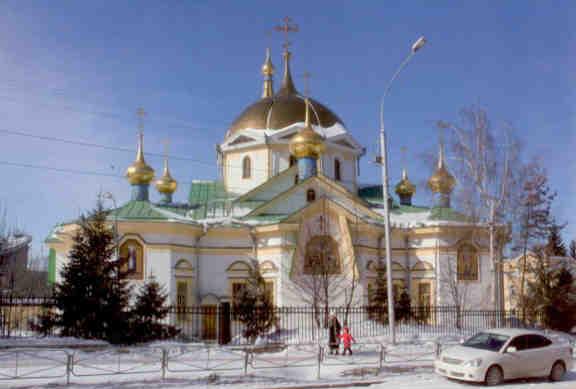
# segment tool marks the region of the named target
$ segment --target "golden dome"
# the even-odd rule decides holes
[[[281,89],[275,95],[262,98],[249,106],[234,120],[227,133],[227,138],[236,132],[248,128],[253,129],[270,130],[281,129],[296,123],[300,122],[305,113],[306,106],[303,97],[299,94],[294,85],[291,77],[289,65],[290,53],[286,51],[284,55],[285,67],[283,80]],[[325,128],[330,127],[337,123],[343,124],[342,120],[328,108],[315,100],[309,99],[309,103],[312,111],[311,123]]]
[[[456,183],[455,179],[445,166],[444,161],[444,154],[442,144],[439,153],[438,164],[437,169],[428,181],[428,185],[433,192],[436,193],[448,194],[451,193]]]
[[[137,153],[136,160],[130,165],[126,171],[126,176],[128,180],[131,185],[136,185],[149,184],[153,180],[154,176],[154,169],[149,166],[145,161],[143,151],[143,135],[141,131],[139,135],[139,140]]]
[[[176,180],[172,177],[169,171],[168,162],[167,157],[164,161],[164,165],[163,174],[155,183],[156,188],[160,193],[165,194],[173,194],[176,190],[178,185]]]
[[[296,159],[308,157],[317,158],[325,151],[325,146],[323,138],[315,131],[312,128],[310,124],[310,113],[308,101],[306,99],[305,120],[305,126],[299,130],[297,134],[292,137],[289,147],[291,153]]]
[[[413,196],[416,191],[416,187],[412,184],[408,178],[407,173],[405,169],[403,169],[402,174],[402,178],[400,182],[396,185],[395,190],[396,194],[399,196]]]

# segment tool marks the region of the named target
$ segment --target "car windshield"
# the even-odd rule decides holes
[[[492,351],[499,351],[509,338],[509,336],[491,333],[479,333],[472,337],[467,340],[463,345],[463,346],[481,349]]]

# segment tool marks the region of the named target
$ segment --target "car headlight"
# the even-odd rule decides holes
[[[472,367],[477,367],[481,366],[482,363],[482,359],[480,358],[476,358],[476,359],[465,361],[467,362],[464,362],[463,366]]]

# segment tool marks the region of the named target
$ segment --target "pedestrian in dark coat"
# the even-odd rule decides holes
[[[341,326],[336,316],[332,315],[329,320],[328,326],[329,332],[329,342],[330,354],[334,354],[338,355],[339,351],[340,337]]]

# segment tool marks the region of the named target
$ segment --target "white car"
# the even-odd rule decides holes
[[[449,348],[441,352],[434,362],[436,373],[449,378],[467,381],[484,382],[488,385],[497,385],[508,379],[531,377],[548,377],[554,381],[560,380],[568,369],[572,368],[572,351],[569,343],[553,339],[538,331],[519,329],[492,329],[478,333],[460,345]]]

